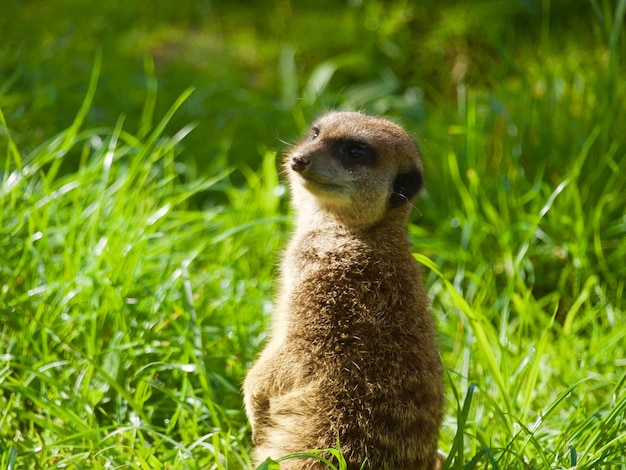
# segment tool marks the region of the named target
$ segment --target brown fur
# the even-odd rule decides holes
[[[367,468],[381,470],[431,470],[438,465],[437,442],[443,407],[442,367],[436,345],[433,321],[416,262],[413,258],[406,230],[412,197],[422,185],[422,166],[416,146],[406,132],[393,122],[356,113],[329,113],[319,118],[308,137],[293,149],[286,161],[297,217],[296,230],[283,259],[281,280],[271,339],[244,381],[245,407],[252,425],[256,465],[269,456],[275,458],[294,452],[335,447],[338,439],[350,470],[357,469],[367,459]],[[292,459],[281,462],[281,469],[321,469],[326,467],[314,459]]]

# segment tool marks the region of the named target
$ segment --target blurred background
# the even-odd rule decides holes
[[[425,144],[428,151],[437,154],[437,142],[450,137],[461,116],[456,112],[466,89],[489,93],[489,111],[502,118],[505,132],[537,132],[535,141],[540,148],[543,132],[553,129],[533,129],[529,116],[516,116],[510,128],[515,103],[505,102],[511,93],[537,99],[550,99],[578,91],[586,84],[576,82],[576,69],[609,67],[607,52],[613,26],[611,22],[615,2],[555,0],[422,0],[266,1],[190,0],[164,1],[0,0],[0,105],[18,146],[27,151],[71,124],[84,97],[96,55],[102,53],[102,69],[94,103],[88,113],[87,126],[113,126],[120,115],[125,115],[125,129],[136,132],[148,95],[158,87],[155,115],[158,119],[188,86],[196,89],[172,122],[173,131],[193,121],[198,127],[185,141],[182,155],[188,174],[213,172],[224,163],[255,166],[261,148],[280,149],[298,136],[307,121],[326,108],[353,108],[400,118]],[[585,108],[591,103],[581,102],[575,119],[595,118]],[[550,138],[568,137],[566,130]],[[526,156],[533,149],[517,149]],[[548,73],[537,78],[537,68]]]

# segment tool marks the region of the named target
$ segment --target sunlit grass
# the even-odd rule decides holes
[[[239,392],[243,375],[262,345],[269,318],[277,262],[289,232],[288,198],[276,171],[276,151],[248,142],[259,163],[254,169],[243,165],[221,142],[213,143],[209,176],[185,165],[184,143],[194,124],[172,129],[172,118],[194,92],[185,90],[162,117],[154,115],[157,90],[153,63],[147,59],[148,93],[136,133],[129,131],[124,116],[107,128],[85,128],[84,121],[96,97],[100,63],[97,58],[86,96],[73,124],[31,151],[18,147],[1,112],[0,191],[0,468],[249,468],[251,442]],[[338,56],[320,64],[309,77],[300,77],[293,48],[285,47],[277,70],[283,104],[300,128],[312,110],[329,104],[405,116],[407,125],[420,137],[428,187],[417,202],[410,233],[437,319],[443,361],[447,369],[447,409],[440,442],[449,469],[622,468],[626,465],[626,149],[623,139],[625,82],[619,68],[624,39],[620,35],[626,2],[592,2],[596,26],[607,41],[583,52],[567,42],[567,55],[549,41],[549,20],[542,27],[544,51],[524,51],[518,75],[487,90],[459,83],[455,102],[425,103],[416,91],[389,73],[335,92],[332,78],[344,69],[367,63],[367,55]],[[335,468],[344,469],[339,446],[331,454]],[[277,468],[278,463],[267,461],[262,468]]]
[[[0,287],[0,387],[5,403],[0,410],[0,464],[3,468],[85,466],[95,469],[128,464],[145,468],[249,468],[247,426],[240,403],[239,380],[254,354],[264,322],[259,315],[267,306],[273,252],[277,249],[283,218],[277,215],[275,197],[254,206],[252,194],[265,195],[276,187],[274,170],[265,180],[252,173],[246,191],[227,184],[228,170],[209,178],[184,182],[183,172],[176,160],[178,143],[190,129],[182,129],[169,138],[162,130],[189,93],[182,95],[167,115],[141,138],[125,132],[122,118],[113,129],[79,130],[81,121],[95,90],[95,78],[75,125],[24,157],[9,138],[1,186]],[[189,207],[189,200],[212,191],[222,194],[233,204],[198,210]],[[81,164],[75,171],[63,171],[63,157],[70,153],[79,153]],[[271,169],[275,154],[268,151],[264,157]]]
[[[262,339],[277,253],[286,235],[274,154],[265,152],[260,172],[246,172],[246,188],[229,185],[228,170],[211,178],[186,182],[176,162],[177,144],[187,129],[168,137],[161,134],[169,115],[141,140],[123,130],[122,118],[114,128],[81,131],[74,126],[24,157],[9,139],[2,185],[2,287],[0,292],[2,344],[0,385],[6,404],[0,413],[0,462],[5,466],[87,466],[94,468],[130,464],[144,468],[249,468],[247,427],[238,386]],[[611,146],[595,158],[606,170],[602,190],[593,191],[585,181],[597,181],[598,168],[586,175],[581,171],[599,134],[594,127],[564,173],[551,187],[538,174],[523,193],[487,181],[491,172],[480,162],[481,149],[462,171],[455,146],[435,164],[451,180],[445,191],[459,203],[447,216],[441,208],[429,208],[437,189],[431,186],[420,205],[443,216],[441,225],[431,233],[420,227],[419,213],[411,230],[439,324],[444,364],[448,369],[448,410],[441,440],[447,468],[560,468],[617,465],[624,462],[626,405],[623,253],[626,221],[606,219],[623,205],[624,158]],[[210,190],[218,193],[228,203],[197,211],[187,201]],[[485,139],[485,129],[470,117],[460,130],[475,146]],[[62,157],[69,152],[80,152],[81,165],[75,172],[61,172]]]

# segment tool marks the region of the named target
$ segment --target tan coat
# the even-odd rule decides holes
[[[286,161],[297,218],[296,230],[284,257],[272,333],[267,346],[247,376],[244,386],[246,410],[253,428],[256,464],[269,456],[277,458],[288,453],[335,447],[338,441],[351,469],[358,469],[365,460],[371,469],[415,470],[436,468],[437,441],[443,408],[442,367],[436,345],[434,327],[418,267],[413,258],[406,230],[411,200],[422,186],[422,164],[412,139],[396,123],[355,113],[330,113],[319,118],[308,137],[292,150]],[[282,461],[280,469],[321,469],[327,467],[311,458]]]

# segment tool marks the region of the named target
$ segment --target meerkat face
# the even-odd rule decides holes
[[[416,145],[410,136],[398,125],[390,121],[354,112],[331,112],[324,115],[315,122],[306,137],[288,155],[286,167],[292,187],[294,203],[298,211],[317,208],[330,212],[341,218],[365,224],[375,223],[391,212],[402,211],[408,213],[409,202],[423,186],[422,165]]]

